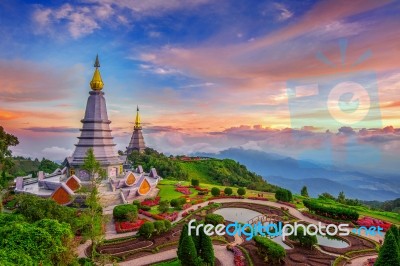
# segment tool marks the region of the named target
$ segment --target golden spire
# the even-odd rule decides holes
[[[137,112],[135,122],[135,126],[133,127],[138,128],[140,128],[140,126],[141,128],[140,121],[139,109],[137,105]]]
[[[92,90],[99,91],[103,89],[104,84],[101,77],[100,72],[98,69],[100,67],[99,58],[98,60],[98,55],[96,55],[96,59],[94,65],[95,69],[92,80],[91,79],[90,85]]]

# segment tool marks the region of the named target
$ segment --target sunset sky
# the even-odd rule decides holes
[[[132,132],[136,106],[140,106],[145,138],[148,145],[166,153],[187,154],[194,152],[215,152],[232,147],[267,151],[326,163],[329,159],[325,155],[334,150],[332,158],[342,158],[343,154],[360,164],[394,172],[400,152],[400,26],[400,1],[289,1],[131,0],[28,1],[12,0],[1,0],[0,8],[0,125],[20,139],[20,145],[14,149],[14,154],[60,160],[73,152],[84,113],[95,56],[99,54],[109,117],[118,149],[125,150]],[[343,92],[335,98],[331,92],[339,83]],[[353,107],[360,108],[360,119],[354,123]],[[334,114],[336,106],[342,111],[342,119]],[[380,161],[371,166],[370,161]]]

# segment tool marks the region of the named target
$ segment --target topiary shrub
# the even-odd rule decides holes
[[[141,204],[140,209],[144,211],[148,211],[152,208],[150,206],[142,205]]]
[[[157,234],[160,234],[166,231],[164,222],[163,220],[160,220],[156,221],[152,224],[154,224],[154,228]]]
[[[220,195],[220,189],[216,187],[213,187],[211,190],[211,194],[215,197]]]
[[[246,194],[246,190],[245,189],[241,187],[242,188],[238,188],[237,193],[238,195],[243,196]]]
[[[279,265],[286,255],[286,253],[283,247],[276,243],[266,237],[258,236],[256,236],[253,238],[256,243],[257,248],[258,246],[258,251],[261,256],[264,257],[264,261],[269,265],[274,265],[278,264]]]
[[[165,228],[165,231],[169,231],[171,229],[172,225],[170,221],[168,220],[162,220],[164,224]]]
[[[199,186],[200,182],[198,181],[200,180],[194,179],[191,180],[191,185],[197,187],[195,186]]]
[[[300,244],[300,245],[309,249],[312,249],[313,246],[318,243],[316,235],[308,235],[304,230],[302,227],[298,227],[297,230],[297,234],[295,235],[293,234],[289,236],[289,239],[294,241],[298,241]]]
[[[288,191],[290,190],[280,188],[280,189],[277,190],[275,194],[275,198],[280,201],[286,202],[290,202],[293,199],[291,191]]]
[[[223,216],[222,216],[218,214],[210,213],[205,216],[205,222],[206,224],[210,224],[215,225],[222,224],[224,223],[224,219]]]
[[[128,220],[130,221],[134,221],[137,219],[137,215],[138,211],[137,206],[130,204],[122,204],[124,205],[119,205],[113,208],[113,216],[115,220],[120,221]]]
[[[152,235],[154,231],[154,224],[151,222],[145,222],[139,229],[139,234],[144,237],[146,238],[150,238]]]
[[[228,187],[227,186],[224,190],[224,194],[229,195],[231,195],[233,193],[232,188]]]

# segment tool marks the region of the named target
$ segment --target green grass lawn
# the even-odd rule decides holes
[[[208,174],[208,166],[206,165],[202,162],[192,161],[188,162],[180,161],[179,163],[181,166],[188,174],[191,179],[198,179],[201,183],[216,184],[216,183]]]

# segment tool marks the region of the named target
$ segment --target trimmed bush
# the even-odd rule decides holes
[[[170,221],[168,220],[163,220],[165,228],[165,231],[169,231],[171,229],[172,225]]]
[[[231,195],[233,193],[232,188],[226,187],[224,190],[224,194],[229,195]]]
[[[198,181],[200,180],[194,179],[191,180],[191,185],[195,187],[198,186],[199,186],[200,182]]]
[[[297,231],[297,235],[290,235],[289,238],[290,240],[297,241],[301,244],[300,245],[309,249],[312,249],[313,246],[318,243],[316,235],[308,235],[306,231],[305,233],[302,227],[298,227]]]
[[[165,225],[163,220],[158,220],[160,221],[156,221],[152,224],[154,224],[154,228],[157,234],[160,234],[166,231],[165,229]]]
[[[145,205],[141,205],[140,208],[140,210],[147,211],[148,211],[152,208],[150,207]]]
[[[211,190],[211,194],[216,197],[217,196],[221,195],[220,194],[220,189],[216,187],[213,187]]]
[[[154,224],[151,222],[145,222],[139,229],[139,234],[144,237],[146,238],[150,238],[154,231]]]
[[[130,221],[134,221],[137,219],[137,215],[138,211],[137,206],[130,204],[122,204],[124,205],[119,205],[114,208],[113,211],[113,216],[115,220],[120,221],[128,220]]]
[[[170,204],[168,200],[164,200],[160,201],[158,208],[158,210],[162,213],[167,212],[169,210],[169,206]]]
[[[224,219],[222,215],[210,213],[205,216],[205,223],[207,224],[211,224],[215,226],[215,225],[222,224],[224,223]]]
[[[293,198],[292,195],[291,191],[288,191],[290,190],[280,188],[280,189],[277,190],[275,194],[275,198],[280,201],[287,202],[291,202]]]
[[[356,211],[349,209],[330,206],[326,206],[318,202],[318,200],[312,200],[306,199],[308,200],[303,200],[304,207],[305,206],[311,211],[319,215],[338,220],[347,220],[354,221],[358,220],[359,216],[359,215]]]
[[[279,265],[286,255],[286,253],[283,247],[276,243],[266,237],[258,236],[256,236],[253,238],[256,243],[257,248],[258,246],[258,251],[260,255],[264,257],[264,261],[268,262],[268,265],[273,265],[277,264]]]
[[[246,192],[245,188],[241,188],[243,187],[239,188],[238,188],[237,193],[239,196],[243,196],[247,193]]]

